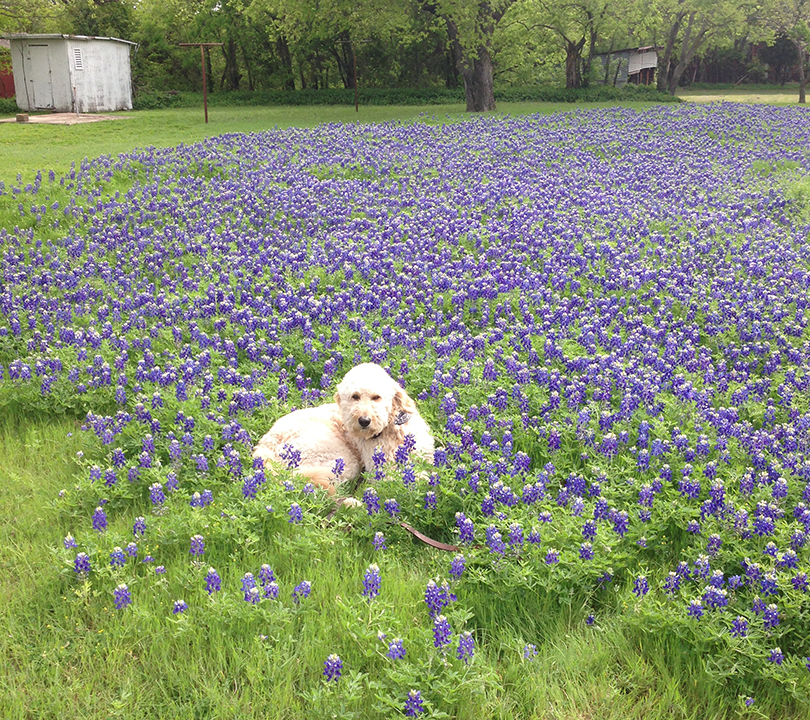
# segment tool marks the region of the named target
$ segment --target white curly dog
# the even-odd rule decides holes
[[[285,446],[290,446],[302,456],[295,472],[333,493],[335,485],[358,477],[365,470],[374,469],[373,454],[377,448],[382,449],[388,462],[409,433],[416,441],[411,455],[433,463],[434,440],[426,423],[420,415],[413,401],[399,384],[379,365],[365,362],[350,370],[337,387],[333,403],[297,410],[280,418],[261,439],[253,451],[253,458],[261,458],[266,466],[269,462],[285,465]],[[338,457],[344,460],[343,472],[336,476],[332,473]]]

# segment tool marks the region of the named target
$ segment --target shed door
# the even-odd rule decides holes
[[[29,92],[36,109],[50,109],[54,108],[49,51],[48,45],[29,45],[27,61],[26,78],[29,84]]]

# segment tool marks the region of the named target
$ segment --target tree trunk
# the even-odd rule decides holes
[[[338,39],[337,47],[332,47],[331,52],[336,61],[341,78],[346,89],[352,89],[355,87],[354,64],[354,47],[350,39],[348,31],[344,31],[339,34]]]
[[[802,43],[798,41],[794,41],[798,54],[799,64],[798,62],[799,74],[799,104],[806,104],[806,86],[808,78],[807,79],[806,60],[806,51]]]
[[[590,82],[591,69],[594,52],[598,37],[592,25],[589,34],[589,51],[586,59],[582,64],[581,83],[582,87],[588,87]]]
[[[705,23],[695,36],[692,35],[694,20],[696,12],[692,11],[689,15],[689,19],[682,43],[678,62],[669,81],[667,89],[670,94],[674,96],[678,87],[684,71],[702,42],[707,30]]]
[[[451,46],[452,53],[464,82],[467,112],[484,112],[496,110],[493,80],[493,65],[489,47],[482,43],[475,58],[466,57],[459,40],[458,30],[454,21],[446,16],[445,21]]]
[[[488,49],[480,48],[478,57],[468,62],[465,68],[461,72],[464,81],[467,112],[483,112],[495,110],[496,106],[494,97],[493,74],[493,65],[491,56]]]
[[[613,82],[613,86],[616,87],[618,78],[620,73],[623,59],[621,55],[620,54],[618,61],[618,62],[614,76]]]
[[[237,55],[237,47],[236,43],[232,37],[227,37],[225,45],[222,47],[225,60],[225,67],[222,78],[221,86],[229,90],[238,90],[240,85],[241,75],[239,71]]]
[[[605,70],[603,82],[603,86],[607,86],[609,81],[609,76],[610,66],[612,58],[612,45],[611,49],[608,53],[605,65]]]
[[[276,41],[276,51],[281,62],[282,72],[282,86],[284,90],[291,91],[295,91],[295,83],[293,69],[292,59],[287,40],[280,34]],[[303,83],[303,70],[301,75]]]
[[[674,46],[684,14],[680,12],[676,17],[670,29],[664,50],[664,54],[659,58],[658,71],[657,88],[659,92],[666,92],[669,79],[671,62]]]
[[[581,52],[585,42],[585,36],[576,43],[567,39],[565,40],[566,54],[565,68],[566,76],[566,89],[576,88],[580,88],[582,84],[581,67],[580,69]]]

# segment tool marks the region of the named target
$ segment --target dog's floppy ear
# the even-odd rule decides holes
[[[336,403],[339,407],[340,405],[340,392],[336,390],[333,397],[334,403]]]
[[[393,421],[396,421],[398,416],[402,413],[409,415],[416,413],[416,407],[413,401],[405,391],[405,390],[398,386],[395,393],[393,403]]]

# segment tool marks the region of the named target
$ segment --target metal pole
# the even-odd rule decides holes
[[[359,113],[358,90],[358,82],[356,66],[356,54],[353,42],[350,46],[352,50],[353,58],[353,67],[355,99],[355,104],[356,112]]]
[[[207,97],[207,78],[205,64],[205,47],[222,46],[224,43],[179,43],[180,46],[187,47],[199,46],[201,53],[201,69],[202,73],[203,95],[204,105],[205,123],[208,124]]]
[[[205,46],[201,44],[200,46],[201,54],[202,79],[203,91],[204,107],[205,123],[208,124],[207,97],[207,85],[205,63]]]

